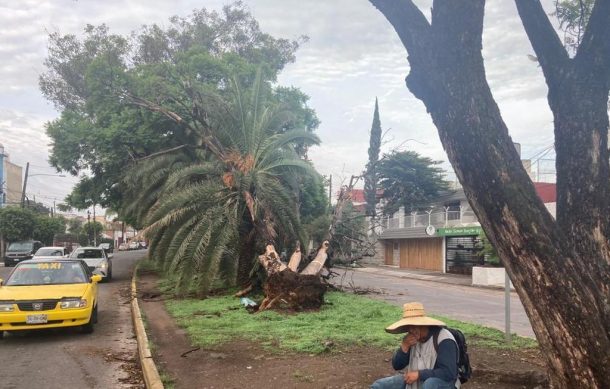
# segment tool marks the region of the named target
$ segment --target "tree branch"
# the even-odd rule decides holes
[[[575,57],[578,61],[583,60],[594,63],[599,71],[605,72],[608,78],[610,78],[610,1],[596,1],[584,35]]]
[[[145,160],[161,155],[166,154],[185,148],[189,147],[190,146],[185,144],[172,148],[153,153],[143,157],[134,160],[137,162]]]
[[[425,49],[425,43],[428,39],[430,29],[430,25],[423,14],[411,0],[370,0],[373,5],[388,19],[396,31],[403,44],[408,51],[412,50]]]
[[[515,0],[516,5],[523,25],[541,66],[544,74],[547,79],[547,84],[551,80],[557,79],[561,70],[570,60],[568,54],[559,37],[550,22],[539,0]]]

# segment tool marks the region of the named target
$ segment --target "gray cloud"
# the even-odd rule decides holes
[[[375,96],[379,98],[383,129],[390,129],[384,149],[388,151],[409,139],[415,139],[426,144],[410,141],[403,146],[435,159],[447,161],[436,131],[422,103],[412,96],[405,86],[404,79],[409,70],[405,51],[392,27],[367,0],[251,0],[246,2],[264,30],[275,36],[291,38],[307,35],[311,39],[297,52],[297,61],[286,68],[278,80],[281,84],[297,86],[311,96],[310,104],[317,112],[322,122],[318,132],[323,142],[321,146],[311,149],[310,156],[321,173],[350,176],[363,170],[367,158],[368,139]],[[176,14],[186,16],[194,9],[203,6],[217,10],[227,1],[194,1],[152,2],[141,0],[110,0],[102,2],[65,0],[25,0],[0,6],[0,105],[0,141],[5,144],[16,161],[37,160],[37,165],[46,166],[49,139],[44,135],[43,123],[58,115],[41,96],[37,84],[46,52],[48,32],[81,34],[84,24],[108,24],[113,32],[126,34],[144,24],[156,23],[167,26],[169,16]],[[488,80],[514,140],[522,143],[524,152],[533,153],[552,142],[552,119],[545,96],[547,90],[539,67],[525,57],[532,51],[512,1],[490,0],[487,4],[484,31],[484,55]],[[53,185],[39,184],[49,193],[68,193],[73,183],[56,180]],[[431,0],[415,1],[429,18]],[[553,1],[545,0],[544,5],[550,12]]]

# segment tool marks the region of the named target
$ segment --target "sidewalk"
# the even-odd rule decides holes
[[[427,281],[431,281],[462,286],[472,286],[472,277],[469,275],[462,275],[437,272],[425,270],[403,269],[396,267],[398,266],[380,265],[375,265],[367,264],[366,267],[358,268],[353,268],[353,270],[363,272],[383,275],[407,279],[415,279]]]

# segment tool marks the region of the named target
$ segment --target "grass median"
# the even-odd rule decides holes
[[[237,297],[229,296],[218,296],[205,299],[166,300],[166,306],[171,315],[176,319],[179,325],[185,328],[195,345],[209,348],[236,340],[257,341],[268,349],[278,351],[293,351],[314,354],[344,350],[354,346],[372,346],[390,350],[394,349],[400,340],[401,335],[391,335],[385,332],[384,328],[401,317],[402,312],[401,308],[385,302],[347,293],[337,292],[328,292],[325,297],[326,303],[320,311],[293,313],[288,314],[269,311],[252,314],[248,313]],[[451,327],[460,329],[465,335],[469,345],[506,349],[538,347],[536,341],[514,335],[510,345],[505,342],[504,333],[498,330],[469,323],[449,319],[444,317],[434,316]]]

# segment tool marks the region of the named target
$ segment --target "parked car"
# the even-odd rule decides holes
[[[28,241],[22,241],[14,242],[10,243],[7,249],[5,254],[4,261],[5,267],[14,266],[18,263],[32,258],[34,254],[43,244],[39,241],[30,240]]]
[[[100,274],[103,276],[103,280],[107,282],[112,279],[112,254],[106,254],[105,250],[95,247],[79,247],[70,254],[70,259],[81,259],[86,263],[90,271],[95,274]]]
[[[107,253],[112,253],[113,251],[113,245],[112,245],[109,243],[100,243],[98,246],[98,248],[104,249],[106,252]]]
[[[139,242],[135,241],[131,241],[129,244],[129,250],[136,250],[140,248]]]
[[[89,333],[93,332],[93,327],[97,320],[98,288],[97,284],[101,279],[101,275],[92,275],[84,261],[63,259],[55,260],[43,260],[33,259],[19,263],[4,282],[0,278],[0,338],[7,332],[62,327],[80,326],[84,332]]]
[[[42,247],[37,250],[32,259],[49,259],[51,260],[63,257],[68,257],[69,253],[67,248],[63,247]]]
[[[129,248],[128,244],[126,243],[121,243],[118,248],[119,251],[127,251]]]

